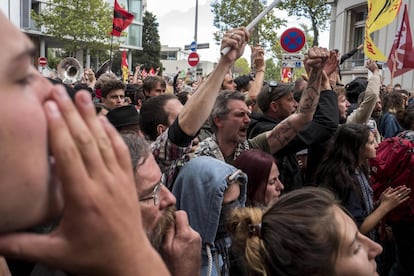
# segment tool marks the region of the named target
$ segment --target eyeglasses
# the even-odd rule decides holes
[[[140,202],[145,201],[147,201],[152,199],[153,201],[154,206],[156,206],[160,203],[159,202],[161,187],[165,185],[164,184],[165,178],[163,174],[161,178],[159,181],[155,186],[150,196],[147,196],[139,199]]]

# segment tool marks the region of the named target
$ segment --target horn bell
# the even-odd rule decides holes
[[[70,57],[68,57],[61,60],[57,67],[57,72],[58,76],[62,81],[63,83],[68,84],[73,84],[81,80],[82,78],[83,71],[80,63],[77,59]]]

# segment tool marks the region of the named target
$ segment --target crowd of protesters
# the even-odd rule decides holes
[[[4,15],[0,14],[0,37],[7,38],[1,45],[0,86],[1,107],[0,157],[3,161],[0,172],[0,275],[209,275],[414,275],[414,240],[412,236],[414,213],[392,224],[387,221],[387,215],[404,205],[412,204],[413,192],[406,183],[386,189],[377,200],[370,182],[370,159],[375,158],[378,145],[384,139],[397,136],[414,141],[414,107],[411,93],[396,85],[392,87],[382,85],[380,70],[374,61],[366,61],[370,77],[343,84],[338,69],[338,53],[321,47],[309,48],[304,61],[306,73],[293,84],[263,79],[266,68],[263,47],[252,47],[252,73],[234,78],[231,67],[243,53],[251,34],[243,27],[227,31],[221,42],[221,48],[230,47],[230,53],[222,55],[214,70],[208,76],[195,79],[179,71],[173,78],[165,78],[156,74],[146,75],[137,67],[126,83],[110,71],[97,76],[91,69],[85,69],[81,81],[64,85],[65,80],[43,78],[30,63],[33,45],[27,37],[10,24]]]

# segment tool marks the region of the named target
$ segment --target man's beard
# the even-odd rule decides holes
[[[175,215],[176,207],[174,206],[169,206],[164,212],[157,222],[154,228],[149,235],[149,238],[152,245],[158,252],[161,252],[166,232],[170,227],[174,227],[175,221]]]

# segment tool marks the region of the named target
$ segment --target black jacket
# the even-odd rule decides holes
[[[305,184],[301,182],[302,177],[297,163],[296,154],[299,151],[308,148],[308,162],[306,174],[306,183],[310,184],[317,167],[321,160],[326,147],[326,143],[334,134],[339,124],[338,103],[337,96],[335,92],[331,90],[321,91],[318,106],[312,121],[300,131],[296,137],[274,155],[278,161],[278,165],[281,175],[281,180],[285,187],[286,192],[300,187]],[[263,132],[270,130],[277,125],[281,121],[272,119],[264,115],[253,114],[249,131],[249,137],[253,137]]]

